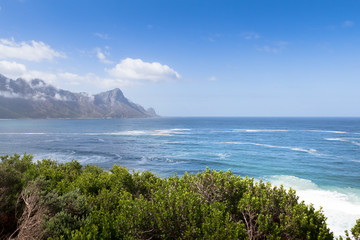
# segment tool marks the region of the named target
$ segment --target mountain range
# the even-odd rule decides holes
[[[59,89],[51,85],[47,84],[41,79],[35,79],[28,81],[21,78],[14,80],[6,77],[0,74],[0,119],[37,118],[137,118],[156,117],[158,116],[152,108],[146,110],[140,105],[134,103],[127,99],[119,88],[93,95],[86,93],[75,93],[65,90]]]

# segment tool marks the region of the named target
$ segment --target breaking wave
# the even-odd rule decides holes
[[[95,133],[88,133],[85,135],[115,135],[134,136],[139,136],[143,135],[152,136],[164,136],[183,135],[190,134],[191,129],[182,129],[174,128],[174,129],[154,130],[135,130],[125,131],[115,132]]]
[[[322,130],[305,130],[304,131],[314,132],[329,133],[342,134],[346,134],[349,132],[341,131],[336,131]]]
[[[229,131],[230,132],[245,132],[250,133],[267,132],[287,132],[290,130],[274,129],[234,129]]]
[[[353,227],[360,214],[360,189],[348,188],[330,188],[328,189],[320,187],[311,181],[293,176],[283,175],[276,175],[265,179],[275,185],[280,186],[281,184],[287,189],[291,188],[295,189],[299,198],[307,204],[313,203],[315,208],[318,209],[322,206],[325,216],[328,218],[327,221],[329,228],[333,231],[335,236],[344,235],[344,231]]]
[[[0,133],[0,135],[44,135],[48,133],[46,133],[38,132],[40,133]]]
[[[353,144],[357,146],[360,146],[360,142],[354,141],[352,140],[356,139],[360,139],[358,138],[324,138],[324,140],[333,141],[347,142]]]
[[[271,148],[286,149],[294,151],[306,152],[307,153],[315,155],[322,155],[318,153],[316,149],[311,149],[295,147],[281,146],[277,146],[268,144],[264,144],[248,142],[226,142],[224,143],[231,144],[248,145],[253,145],[258,146]]]

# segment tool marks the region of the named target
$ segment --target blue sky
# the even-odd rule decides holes
[[[291,0],[197,1],[180,0],[164,1],[138,0],[126,1],[84,1],[0,0],[0,73],[12,78],[22,77],[27,79],[40,78],[58,87],[73,91],[95,93],[119,87],[128,98],[147,107],[154,107],[160,115],[167,116],[360,116],[360,1],[309,1]]]

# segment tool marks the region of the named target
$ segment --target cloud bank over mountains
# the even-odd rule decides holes
[[[107,64],[108,68],[103,68],[103,73],[97,74],[90,72],[81,74],[64,70],[52,70],[57,68],[57,62],[53,59],[59,59],[56,61],[69,60],[69,58],[66,54],[56,50],[44,42],[32,40],[27,42],[16,42],[14,38],[10,39],[0,39],[0,73],[13,78],[22,78],[29,80],[36,78],[44,79],[48,83],[52,84],[58,87],[67,86],[91,86],[95,89],[102,88],[104,89],[109,88],[136,86],[151,83],[156,83],[177,80],[181,78],[180,74],[167,65],[156,62],[146,62],[139,58],[135,59],[128,57],[122,60],[117,64],[113,61],[108,59],[108,48],[105,52],[100,48],[95,48],[95,57],[102,63]],[[44,69],[32,69],[28,67],[29,64],[43,62]],[[46,66],[53,66],[48,71]]]

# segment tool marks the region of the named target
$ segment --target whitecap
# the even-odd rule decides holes
[[[93,133],[86,133],[86,135],[115,135],[134,136],[139,136],[143,135],[154,136],[166,136],[181,135],[190,134],[191,129],[185,129],[173,128],[175,129],[171,129],[151,130],[134,130],[115,132]]]
[[[342,134],[346,134],[349,132],[341,131],[337,131],[323,130],[303,130],[306,131],[314,132],[329,133]]]
[[[360,142],[354,141],[351,140],[356,139],[360,139],[358,138],[323,138],[326,140],[331,141],[335,141],[348,142],[353,144],[357,146],[360,146]]]
[[[219,159],[225,159],[229,157],[230,156],[232,155],[228,153],[212,153],[211,155],[217,156]]]
[[[345,139],[341,138],[324,138],[324,140],[333,141],[344,141],[342,142],[347,141]]]
[[[360,143],[355,141],[350,141],[351,143],[355,145],[360,146]]]
[[[311,154],[318,155],[317,150],[315,149],[311,149],[297,148],[291,148],[291,150],[296,151],[305,152]]]
[[[320,156],[323,154],[318,153],[316,149],[311,149],[295,147],[281,146],[277,146],[268,144],[264,144],[249,142],[226,142],[224,143],[231,144],[249,145],[252,145],[266,147],[271,148],[286,149],[290,150],[295,151],[305,152],[314,155]]]
[[[43,133],[42,132],[38,133],[0,133],[2,135],[44,135],[47,133]]]
[[[86,164],[93,163],[100,164],[109,160],[107,158],[103,156],[92,155],[86,156],[81,155],[75,156],[76,151],[72,151],[67,154],[59,153],[48,153],[34,154],[34,160],[49,159],[55,160],[58,162],[63,163],[68,162],[74,159],[80,163],[82,164]]]
[[[267,132],[287,132],[290,130],[276,129],[234,129],[228,132],[245,132],[250,133]]]
[[[303,201],[307,204],[313,203],[316,209],[323,208],[324,213],[327,218],[327,223],[330,229],[334,232],[335,236],[344,235],[344,231],[353,227],[353,226],[360,215],[360,189],[348,188],[340,188],[326,189],[320,187],[311,181],[293,176],[281,175],[277,175],[266,179],[274,185],[280,186],[282,184],[286,189],[291,188],[295,189],[301,201]]]
[[[360,163],[360,160],[350,160],[350,161],[358,163]]]
[[[190,129],[179,129],[175,128],[175,129],[156,130],[153,133],[153,135],[163,135],[165,136],[174,135],[191,134],[188,132],[192,130]]]
[[[140,158],[142,159],[136,163],[138,164],[146,164],[149,160],[149,158],[144,156]]]
[[[180,161],[172,158],[165,158],[165,162],[175,165],[175,164],[179,164],[184,163],[184,161]]]

